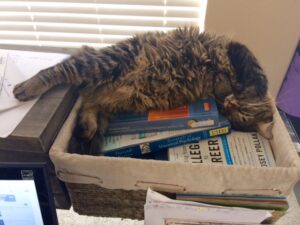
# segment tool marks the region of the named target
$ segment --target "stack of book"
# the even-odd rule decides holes
[[[205,140],[202,140],[196,143],[192,143],[168,149],[167,156],[169,161],[175,161],[189,163],[204,163],[228,165],[243,165],[261,167],[272,167],[276,166],[271,147],[268,141],[257,133],[253,132],[250,133],[246,132],[231,131],[231,133],[227,135],[223,135]],[[256,209],[274,210],[273,216],[271,222],[282,216],[286,212],[289,207],[287,198],[286,196],[260,195],[241,195],[225,193],[221,194],[181,193],[176,193],[176,200],[181,200],[197,202],[222,206],[240,207]]]
[[[212,204],[193,202],[194,201],[177,200],[171,199],[148,188],[146,202],[144,206],[145,216],[145,225],[211,225],[246,225],[271,224],[282,215],[276,211],[266,209],[259,209],[261,210],[237,207],[217,206]]]
[[[133,113],[122,114],[113,119],[109,126],[102,149],[103,156],[120,156],[125,157],[148,158],[155,153],[160,154],[164,153],[169,148],[195,142],[201,140],[226,134],[230,132],[230,124],[227,119],[219,115],[215,101],[211,96],[207,98],[172,110],[164,111],[151,111],[146,113],[138,114]]]
[[[268,140],[265,139],[256,132],[240,132],[232,130],[229,121],[218,112],[215,100],[211,97],[198,101],[190,105],[181,107],[173,110],[158,112],[151,111],[143,114],[126,114],[118,115],[111,123],[108,130],[102,150],[103,155],[107,156],[124,157],[130,157],[157,160],[166,160],[175,162],[192,163],[202,163],[219,164],[231,166],[235,165],[263,167],[272,167],[276,166],[271,147]],[[264,196],[224,194],[178,193],[173,197],[179,200],[199,202],[221,206],[229,206],[270,210],[275,210],[275,215],[283,215],[288,208],[287,198],[283,196]]]

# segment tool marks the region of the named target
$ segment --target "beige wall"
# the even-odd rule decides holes
[[[228,34],[234,39],[242,42],[247,45],[256,56],[267,75],[269,80],[269,86],[271,94],[275,97],[278,92],[296,46],[300,36],[300,0],[208,0],[205,27],[206,30],[224,34]]]

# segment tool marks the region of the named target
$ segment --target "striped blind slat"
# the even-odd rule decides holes
[[[16,1],[0,1],[0,46],[15,45],[58,47],[79,47],[84,44],[96,47],[101,47],[113,44],[134,34],[147,31],[167,31],[173,29],[178,26],[203,24],[206,0],[109,0],[71,0],[59,1],[49,0],[39,1],[35,0],[29,1],[22,0]]]

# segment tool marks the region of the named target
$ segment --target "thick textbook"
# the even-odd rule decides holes
[[[107,135],[119,135],[136,133],[145,132],[155,132],[169,130],[174,130],[205,127],[216,125],[218,122],[219,116],[217,108],[216,103],[213,97],[208,97],[208,98],[199,100],[189,105],[186,105],[175,109],[163,111],[151,111],[143,113],[123,113],[118,115],[112,119],[106,132]]]
[[[103,155],[108,156],[136,157],[142,156],[147,153],[160,151],[160,150],[185,144],[229,133],[231,127],[229,122],[225,117],[220,117],[218,125],[212,127],[191,129],[177,130],[167,131],[148,133],[141,133],[128,135],[114,136],[106,136],[104,139],[104,143],[101,150]]]
[[[177,161],[193,163],[210,163],[228,165],[246,165],[263,167],[276,166],[271,147],[267,139],[264,138],[255,132],[244,132],[232,131],[230,134],[199,141],[199,142],[175,147],[173,148],[169,148],[168,155],[169,161]]]

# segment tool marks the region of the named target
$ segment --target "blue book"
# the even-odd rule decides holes
[[[187,105],[170,110],[160,111],[151,111],[143,113],[123,113],[118,115],[111,121],[107,130],[106,135],[114,135],[133,134],[143,132],[153,132],[171,130],[187,129],[204,127],[213,126],[218,124],[219,116],[217,108],[216,103],[213,97],[209,97],[205,99],[199,100],[189,105]]]
[[[182,145],[217,136],[229,133],[231,128],[229,121],[225,117],[220,117],[220,121],[216,126],[203,128],[189,129],[179,130],[165,131],[149,133],[142,133],[125,135],[115,136],[106,136],[102,147],[102,151],[103,155],[108,156],[133,157],[140,157],[145,154],[157,152],[163,149]]]

